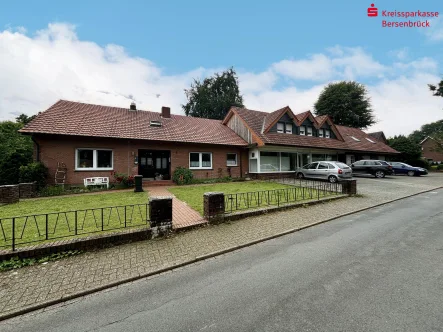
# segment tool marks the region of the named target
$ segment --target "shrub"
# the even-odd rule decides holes
[[[419,160],[413,160],[406,163],[410,164],[412,166],[424,168],[429,170],[430,169],[430,165],[428,161],[421,159],[417,159]]]
[[[40,190],[46,185],[46,181],[48,176],[48,171],[47,167],[43,164],[39,162],[33,162],[25,166],[20,166],[19,171],[19,183],[26,183],[37,182],[37,189]]]
[[[123,173],[119,173],[114,172],[110,173],[113,175],[116,182],[126,187],[130,187],[134,186],[135,182],[134,178],[133,176],[129,176]]]
[[[4,156],[0,156],[0,185],[8,185],[15,184],[19,183],[19,170],[21,166],[26,165],[32,162],[32,152],[22,150],[18,150],[10,155]]]
[[[190,184],[193,182],[193,175],[192,171],[184,167],[177,167],[174,171],[172,176],[173,182],[179,185]]]
[[[439,170],[443,170],[443,164],[439,164],[436,169]]]

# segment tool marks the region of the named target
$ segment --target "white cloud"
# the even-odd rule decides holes
[[[428,40],[436,42],[443,41],[443,16],[438,17],[438,18],[430,20],[430,27],[422,30],[426,36]]]
[[[146,59],[129,55],[122,46],[110,44],[103,47],[91,42],[78,39],[74,25],[55,23],[29,37],[23,29],[6,29],[0,33],[0,72],[2,76],[0,83],[0,120],[13,118],[19,113],[34,114],[45,109],[60,99],[64,99],[108,105],[128,107],[131,101],[135,100],[139,109],[159,111],[162,106],[170,106],[173,113],[181,113],[181,106],[185,101],[184,89],[189,87],[193,79],[210,75],[221,68],[198,68],[178,75],[168,76],[154,63]],[[271,65],[261,73],[238,69],[240,85],[246,106],[252,109],[271,111],[289,105],[296,113],[311,109],[323,87],[332,80],[356,79],[364,83],[367,78],[371,79],[368,87],[379,123],[370,129],[386,131],[386,135],[407,134],[425,123],[443,118],[443,98],[432,97],[427,87],[427,83],[436,83],[440,80],[437,62],[430,58],[414,59],[408,62],[400,56],[390,65],[382,64],[361,48],[334,46],[321,53],[298,59],[280,61]],[[301,90],[298,80],[304,80],[305,87]],[[306,88],[306,81],[316,82]]]

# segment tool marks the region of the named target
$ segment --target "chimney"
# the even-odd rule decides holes
[[[165,107],[163,106],[161,110],[161,114],[162,118],[168,118],[172,117],[170,115],[170,107]]]
[[[136,106],[135,102],[131,102],[130,106],[130,110],[136,110]]]

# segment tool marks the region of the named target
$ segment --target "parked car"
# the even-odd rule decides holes
[[[344,179],[348,179],[352,178],[352,172],[351,168],[347,165],[343,163],[334,161],[318,161],[306,165],[302,167],[297,170],[297,178],[315,178],[327,180],[332,183],[335,183],[339,181]]]
[[[392,167],[388,162],[381,160],[360,160],[351,164],[351,168],[354,175],[360,175],[367,174],[375,176],[377,178],[383,178],[387,175],[393,174]]]
[[[403,174],[410,176],[415,176],[426,175],[429,173],[426,169],[409,165],[405,163],[399,162],[389,162],[389,163],[393,168],[394,175],[398,175]]]

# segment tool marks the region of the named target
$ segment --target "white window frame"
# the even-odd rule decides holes
[[[350,136],[352,139],[358,142],[359,142],[361,141],[357,138],[353,136]]]
[[[324,137],[326,138],[330,138],[330,130],[329,129],[325,129],[325,133]]]
[[[366,141],[367,140],[372,143],[375,144],[376,144],[376,142],[372,140],[371,139],[366,137]]]
[[[300,135],[306,135],[306,127],[304,126],[300,126]]]
[[[292,123],[287,122],[289,123],[285,123],[285,133],[288,134],[292,134]]]
[[[229,167],[233,167],[238,166],[238,157],[237,153],[227,153],[227,160],[226,165]],[[235,155],[235,164],[228,164],[228,155]],[[211,160],[212,162],[212,157]]]
[[[281,122],[277,122],[277,133],[284,133],[285,125],[285,124]]]
[[[310,125],[309,127],[308,125],[307,129],[306,133],[307,131],[307,136],[313,136],[313,129]]]
[[[113,160],[114,158],[114,154],[112,149],[100,148],[76,148],[75,151],[75,171],[109,171],[115,169],[113,168],[114,164]],[[93,152],[93,167],[78,167],[78,163],[79,159],[78,156],[79,150],[92,150]],[[98,159],[97,155],[97,151],[111,151],[111,167],[97,167]]]
[[[319,129],[318,132],[318,137],[319,137],[323,138],[324,136],[323,132],[324,134],[324,129]]]
[[[213,156],[212,152],[190,152],[189,155],[189,169],[212,169],[213,163]],[[199,154],[199,167],[191,167],[191,164],[190,155],[194,153],[197,154]],[[209,154],[210,156],[211,166],[209,167],[202,167],[202,155],[205,154]]]

